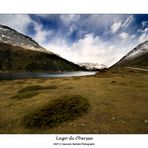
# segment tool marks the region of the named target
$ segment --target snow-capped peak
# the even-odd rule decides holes
[[[137,46],[133,49],[126,55],[115,64],[112,66],[118,66],[116,65],[120,66],[119,65],[131,64],[129,63],[139,58],[139,57],[143,57],[141,56],[148,54],[148,41],[146,41],[142,43]]]
[[[140,44],[131,51],[125,56],[126,59],[129,58],[127,59],[131,58],[135,58],[142,55],[143,54],[147,53],[148,51],[148,41],[146,41]]]
[[[15,30],[6,26],[0,25],[0,43],[5,43],[10,44],[14,46],[20,46],[27,50],[32,50],[36,51],[47,52],[47,50],[42,47],[36,42],[31,38],[18,32]]]
[[[107,67],[103,64],[94,63],[90,63],[84,62],[86,63],[78,63],[79,66],[84,67],[88,70],[97,70],[106,68]]]

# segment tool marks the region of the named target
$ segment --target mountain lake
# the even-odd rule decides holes
[[[97,71],[74,71],[72,72],[64,72],[48,73],[43,73],[27,72],[0,72],[0,80],[7,80],[18,79],[22,79],[37,78],[53,78],[72,77],[86,76],[93,75],[97,73]]]

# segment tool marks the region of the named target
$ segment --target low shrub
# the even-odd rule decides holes
[[[48,104],[45,105],[34,112],[26,115],[23,120],[24,125],[28,128],[48,128],[53,127],[59,124],[69,120],[73,120],[78,117],[82,115],[87,112],[88,112],[89,108],[89,101],[85,98],[81,96],[77,95],[71,95],[73,96],[67,95],[69,96],[65,95],[53,100]]]

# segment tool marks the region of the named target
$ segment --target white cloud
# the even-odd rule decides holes
[[[125,20],[125,18],[119,19],[118,21],[114,21],[114,22],[111,26],[111,32],[114,33],[115,33],[122,28],[124,29],[128,27],[134,20],[134,16],[132,15],[128,16]]]
[[[147,40],[148,40],[148,28],[146,28],[142,30],[143,29],[141,29],[137,31],[141,33],[141,35],[139,37],[139,43],[143,42]]]
[[[77,63],[78,62],[88,62],[95,63],[104,64],[109,67],[110,66],[116,62],[126,54],[135,46],[133,42],[132,46],[128,41],[123,43],[122,42],[116,43],[103,41],[99,36],[95,36],[92,34],[88,34],[83,38],[82,38],[76,42],[69,46],[65,40],[61,39],[56,40],[55,42],[44,45],[44,47],[45,47],[51,51],[58,54],[67,59],[70,61]]]
[[[110,27],[113,23],[117,22],[117,23],[122,21],[123,20],[124,20],[128,17],[125,15],[113,15],[107,14],[109,15],[105,14],[106,15],[99,14],[101,15],[96,14],[96,15],[94,14],[92,15],[90,15],[85,18],[84,17],[84,21],[82,18],[82,22],[86,27],[86,25],[91,27],[94,28],[98,27],[101,28],[110,29]]]
[[[67,34],[70,35],[72,32],[73,34],[73,30],[74,31],[78,28],[73,24],[69,26],[69,29]]]
[[[38,14],[35,16],[38,16],[42,18],[47,19],[51,17],[53,15],[47,14]]]
[[[28,16],[30,15],[10,15],[6,14],[8,15],[2,15],[1,13],[0,18],[0,24],[5,25],[17,30],[18,31],[25,34],[26,32],[27,27],[29,23],[32,23],[32,21],[30,17]]]
[[[144,33],[147,33],[148,32],[148,28],[144,28],[146,29],[140,29],[136,32]]]
[[[43,28],[42,24],[38,24],[37,22],[32,23],[34,24],[34,28],[36,33],[33,37],[35,41],[37,41],[39,43],[44,44],[42,43],[46,42],[47,38],[47,36],[49,36],[53,34],[54,32],[52,30],[48,30],[47,32],[47,30],[43,30]]]
[[[143,21],[142,23],[142,27],[148,27],[148,21]]]
[[[121,28],[122,22],[121,21],[113,23],[111,27],[111,32],[114,33],[115,33]]]
[[[80,16],[80,15],[71,14],[69,15],[60,15],[60,17],[65,26],[68,26],[73,23],[79,20]]]
[[[145,33],[143,34],[139,37],[139,41],[140,43],[148,40],[148,34]]]
[[[129,39],[130,36],[129,35],[127,32],[123,32],[119,34],[119,36],[122,40],[126,40]]]
[[[127,28],[134,20],[134,16],[133,15],[129,15],[131,16],[127,17],[127,19],[123,22],[122,27]]]

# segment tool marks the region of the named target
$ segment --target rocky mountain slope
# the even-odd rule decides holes
[[[148,65],[148,41],[146,41],[140,44],[132,50],[126,55],[115,64],[111,67],[124,66],[143,66],[147,67]]]
[[[0,25],[0,43],[4,43],[13,45],[14,46],[18,46],[22,47],[27,50],[32,50],[44,52],[48,52],[47,51],[31,38],[18,32],[17,31],[6,26]]]
[[[6,26],[0,25],[0,71],[16,72],[29,71],[33,71],[38,72],[45,71],[49,72],[54,71],[69,71],[84,70],[84,69],[75,64],[64,59],[53,53],[48,51],[42,47],[36,42],[33,39],[18,32],[17,31]]]

